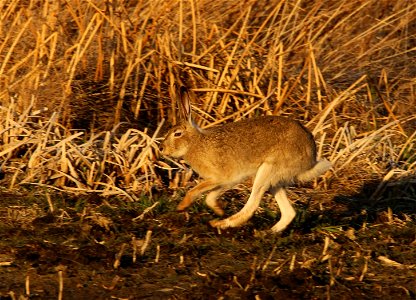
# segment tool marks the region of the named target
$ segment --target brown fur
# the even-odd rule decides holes
[[[252,193],[245,207],[237,214],[225,220],[210,222],[213,226],[222,228],[239,226],[248,220],[257,208],[264,192],[270,190],[274,193],[282,212],[282,221],[273,227],[272,231],[281,231],[294,219],[294,211],[282,188],[296,181],[308,181],[320,175],[330,168],[331,164],[327,160],[316,161],[316,147],[312,134],[297,121],[279,116],[268,116],[248,119],[203,130],[194,125],[189,115],[182,116],[182,122],[171,128],[161,146],[162,154],[176,158],[183,158],[205,180],[189,191],[178,206],[178,210],[186,209],[198,197],[205,192],[211,191],[207,196],[207,204],[218,214],[222,216],[223,212],[216,202],[217,197],[226,190],[250,177],[255,177]],[[181,97],[183,107],[182,111],[191,111],[188,94],[182,92]]]

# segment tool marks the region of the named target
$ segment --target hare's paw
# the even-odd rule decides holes
[[[287,228],[288,224],[283,223],[279,223],[275,225],[270,229],[270,232],[275,233],[279,233],[283,231]]]
[[[180,202],[177,206],[176,210],[179,211],[184,211],[189,205],[186,203]]]
[[[224,210],[221,208],[217,206],[218,207],[211,207],[211,208],[214,212],[215,214],[219,216],[223,216],[224,214]]]
[[[209,223],[211,226],[216,228],[223,229],[230,227],[230,226],[226,220],[211,220]]]
[[[216,215],[220,216],[224,215],[224,211],[219,202],[218,204],[218,197],[222,191],[223,190],[214,190],[216,191],[211,191],[206,197],[205,201],[208,207],[212,209]]]
[[[283,218],[283,217],[269,230],[274,233],[279,233],[283,231],[289,226],[293,219],[295,215],[296,214],[292,214],[288,216]]]
[[[188,197],[184,196],[186,197],[178,204],[177,209],[178,211],[182,211],[186,209],[192,204],[192,200]]]

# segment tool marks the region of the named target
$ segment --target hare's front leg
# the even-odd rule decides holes
[[[207,191],[211,190],[219,186],[220,184],[210,180],[206,180],[201,182],[195,186],[195,187],[188,191],[183,200],[178,204],[177,209],[178,211],[184,210],[191,205],[193,201],[197,198],[203,193]]]

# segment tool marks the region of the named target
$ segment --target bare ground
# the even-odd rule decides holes
[[[2,192],[0,196],[0,299],[124,299],[415,299],[416,291],[415,272],[416,254],[414,206],[402,206],[400,200],[390,209],[385,206],[368,206],[360,199],[365,193],[351,197],[338,197],[327,203],[297,202],[298,218],[282,235],[259,234],[260,230],[270,228],[278,217],[272,207],[268,200],[245,227],[219,232],[207,224],[214,216],[203,204],[197,203],[188,213],[177,213],[174,209],[178,198],[173,199],[165,194],[158,195],[151,201],[145,198],[139,203],[124,202],[119,199],[104,199],[92,196],[74,197],[57,194],[50,195],[53,212],[45,194]],[[237,210],[243,201],[237,197],[225,211],[230,214]],[[144,211],[156,202],[152,210]]]

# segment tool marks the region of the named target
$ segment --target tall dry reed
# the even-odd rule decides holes
[[[211,126],[256,115],[274,114],[289,115],[308,124],[318,139],[320,155],[328,157],[334,162],[334,170],[328,181],[358,183],[377,179],[383,189],[386,180],[413,181],[416,161],[415,153],[416,103],[414,58],[416,54],[416,3],[412,1],[351,0],[347,1],[268,1],[264,0],[238,1],[199,0],[137,1],[25,1],[0,1],[0,163],[6,175],[6,187],[13,188],[22,183],[35,184],[65,191],[124,195],[132,200],[141,192],[150,193],[152,186],[161,184],[161,176],[167,176],[172,185],[181,185],[189,179],[189,172],[173,173],[166,161],[157,159],[157,138],[162,120],[175,121],[174,83],[180,82],[192,86],[199,99],[194,105],[197,122],[202,126]]]

